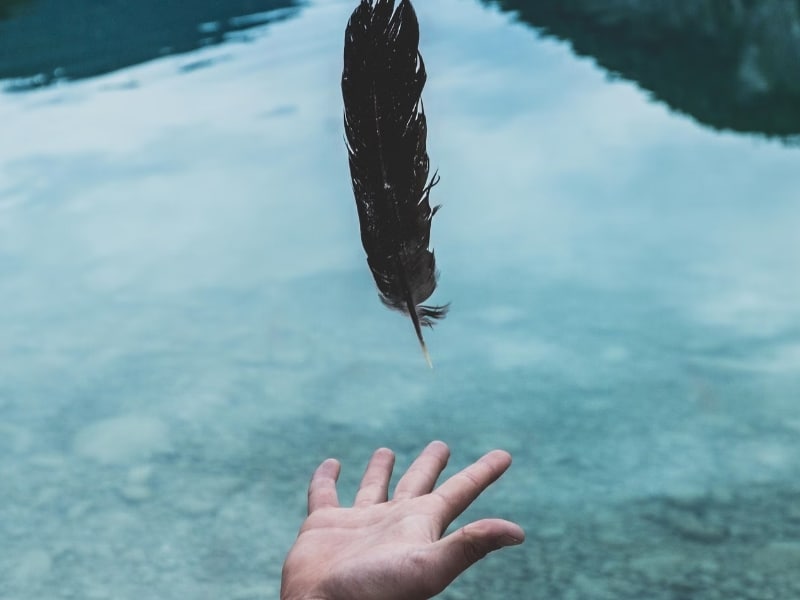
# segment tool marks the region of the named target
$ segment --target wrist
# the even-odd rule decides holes
[[[319,588],[315,586],[306,584],[301,586],[287,585],[285,579],[282,583],[280,595],[280,600],[335,600],[331,597],[318,592]]]
[[[334,596],[330,595],[325,588],[324,578],[320,568],[315,567],[310,569],[298,564],[291,550],[282,569],[280,596],[280,600],[336,600]]]
[[[333,599],[318,592],[316,587],[304,586],[293,589],[289,586],[282,585],[280,596],[280,600],[333,600]]]
[[[328,598],[318,595],[294,594],[288,594],[281,593],[280,600],[329,600]]]

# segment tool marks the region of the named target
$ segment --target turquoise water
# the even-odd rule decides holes
[[[613,73],[574,39],[561,39],[557,29],[476,1],[444,0],[417,3],[429,80],[424,92],[432,164],[442,176],[431,201],[442,204],[431,233],[442,278],[434,300],[453,303],[449,317],[427,336],[436,369],[426,368],[409,321],[381,306],[363,256],[344,149],[339,84],[343,28],[354,3],[339,0],[256,7],[258,15],[198,15],[200,36],[170,49],[169,38],[91,69],[78,62],[37,77],[40,62],[0,58],[8,84],[0,95],[0,502],[0,599],[277,598],[281,563],[303,517],[307,478],[327,455],[342,459],[341,498],[351,499],[367,457],[380,444],[396,449],[401,470],[431,438],[445,439],[453,451],[449,474],[495,446],[514,455],[511,471],[466,512],[467,520],[492,515],[517,520],[529,533],[526,544],[491,556],[456,582],[441,598],[654,599],[785,599],[800,597],[800,179],[791,110],[782,135],[708,119],[623,71]],[[12,16],[37,7],[34,2],[9,3]],[[34,42],[11,49],[26,59]]]

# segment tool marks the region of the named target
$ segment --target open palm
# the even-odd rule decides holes
[[[363,476],[353,507],[339,507],[336,489],[340,466],[333,458],[323,462],[314,473],[309,488],[309,514],[285,563],[281,595],[282,600],[406,600],[427,599],[439,593],[463,571],[492,550],[522,542],[525,533],[516,524],[500,519],[487,519],[471,523],[444,537],[443,532],[459,514],[510,466],[511,455],[501,450],[492,451],[436,488],[434,484],[448,462],[449,450],[443,442],[431,442],[398,482],[392,499],[388,501],[388,486],[394,463],[394,454],[384,447],[374,453]]]

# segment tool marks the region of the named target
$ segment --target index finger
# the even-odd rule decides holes
[[[308,514],[322,508],[334,507],[339,507],[336,485],[340,470],[340,464],[337,460],[329,458],[319,465],[312,476],[308,490]]]
[[[474,463],[451,477],[431,493],[442,499],[445,509],[441,514],[443,521],[442,528],[443,530],[471,504],[489,485],[495,481],[507,470],[511,463],[511,456],[508,452],[501,450],[493,450],[482,457]]]

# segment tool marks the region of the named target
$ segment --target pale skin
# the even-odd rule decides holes
[[[382,448],[375,451],[368,464],[352,507],[340,507],[336,487],[341,465],[334,459],[326,459],[316,470],[310,482],[308,494],[308,515],[283,566],[281,600],[426,600],[441,592],[462,572],[493,550],[522,543],[525,534],[517,524],[501,519],[485,519],[472,522],[443,537],[446,529],[484,490],[507,470],[511,463],[511,455],[501,450],[491,451],[437,487],[436,482],[449,460],[449,448],[442,442],[435,441],[428,445],[397,483],[393,496],[388,500],[389,483],[395,458],[391,450]]]

